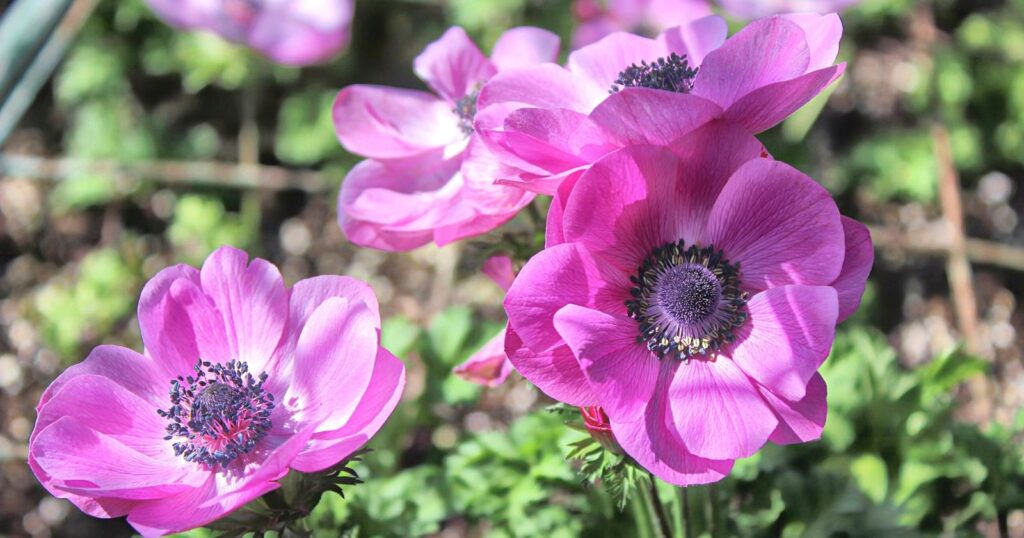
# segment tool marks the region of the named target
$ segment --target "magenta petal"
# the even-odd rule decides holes
[[[363,302],[374,317],[376,326],[380,327],[379,308],[377,299],[371,287],[366,282],[346,276],[323,275],[300,280],[290,289],[289,302],[288,341],[277,350],[276,372],[272,372],[264,387],[271,392],[277,394],[283,393],[291,379],[295,346],[301,332],[310,316],[325,300],[332,298],[341,298],[355,303]]]
[[[692,243],[705,236],[705,229],[711,211],[720,193],[734,172],[747,162],[760,157],[763,146],[756,138],[740,127],[729,122],[713,121],[672,143],[671,148],[682,164],[679,169],[679,178],[676,186],[679,198],[677,203],[686,208],[687,218],[683,220],[680,238]],[[717,151],[708,151],[712,146]]]
[[[556,189],[548,211],[545,230],[545,249],[565,242],[563,226],[564,216],[564,211],[571,193],[579,179],[584,174],[586,170],[577,170],[572,173],[567,175],[559,184]]]
[[[503,132],[490,134],[502,147],[531,165],[549,173],[556,174],[588,164],[616,148],[607,139],[605,132],[584,115],[570,110],[525,108],[514,112],[505,119]]]
[[[786,13],[782,17],[800,26],[804,32],[810,54],[810,60],[807,71],[822,69],[833,64],[838,54],[843,30],[842,22],[837,14],[833,13],[822,15],[815,13]]]
[[[586,77],[594,87],[609,90],[622,71],[629,66],[643,61],[650,62],[667,55],[667,51],[664,44],[655,40],[624,32],[616,32],[605,37],[595,43],[572,52],[568,58],[567,67],[572,72]]]
[[[806,389],[805,396],[798,401],[790,401],[779,398],[767,390],[760,389],[762,394],[779,418],[779,424],[768,440],[774,443],[782,445],[806,442],[820,439],[825,424],[827,412],[827,389],[824,381],[820,374],[815,374],[811,379]]]
[[[160,408],[107,377],[87,374],[77,376],[67,381],[55,396],[39,408],[38,416],[34,429],[33,438],[54,422],[64,417],[70,417],[83,426],[110,437],[133,450],[155,459],[167,458],[172,454],[171,443],[165,440],[167,421],[158,416],[157,412]]]
[[[726,111],[725,118],[743,125],[753,133],[759,133],[779,123],[816,96],[845,71],[845,63],[815,71],[796,78],[763,86],[752,91],[736,101]]]
[[[692,453],[711,459],[736,459],[750,456],[763,446],[778,424],[778,419],[762,398],[756,387],[729,358],[721,357],[714,361],[692,359],[678,367],[668,393],[675,425],[684,444]]]
[[[502,330],[487,342],[475,353],[462,363],[454,368],[453,372],[466,381],[487,387],[495,387],[502,384],[514,369],[505,351],[506,329]]]
[[[444,246],[454,242],[484,234],[500,227],[515,217],[515,212],[496,215],[477,214],[455,223],[440,226],[434,230],[433,237],[435,243],[439,246]],[[529,198],[524,198],[525,202],[521,204],[520,208],[528,205],[528,201],[532,200],[533,194],[529,193]],[[502,185],[497,185],[498,188],[509,188]]]
[[[488,258],[484,263],[481,271],[504,290],[507,291],[511,286],[514,281],[516,275],[513,266],[512,259],[508,256],[501,255]]]
[[[349,420],[337,430],[330,430],[315,433],[301,453],[291,463],[291,467],[301,472],[316,472],[332,466],[349,456],[368,442],[371,437],[380,429],[396,407],[401,398],[405,384],[405,368],[402,362],[385,349],[380,347],[371,379],[367,389]]]
[[[568,243],[543,250],[532,258],[523,268],[509,290],[504,303],[510,326],[530,349],[537,352],[546,351],[563,341],[553,326],[554,314],[566,304],[594,307],[604,311],[625,313],[624,302],[631,286],[626,277],[620,274],[616,279],[614,274],[600,268],[590,253],[581,245]],[[513,362],[520,373],[527,376],[513,357]]]
[[[425,92],[368,85],[354,85],[342,89],[334,101],[332,114],[336,132],[340,142],[347,150],[358,155],[380,159],[409,157],[428,150],[444,146],[464,136],[458,128],[458,118],[452,110],[452,104]]]
[[[189,280],[179,279],[170,286],[167,312],[180,312],[184,315],[183,319],[170,319],[164,329],[164,339],[182,341],[181,349],[183,353],[177,358],[189,363],[189,368],[178,373],[191,374],[197,359],[224,362],[238,358],[228,340],[228,332],[222,315],[213,301],[202,288]],[[184,344],[194,342],[194,352]],[[165,357],[157,356],[156,359],[161,362],[168,361]]]
[[[414,70],[418,76],[443,97],[453,103],[472,92],[475,86],[484,82],[496,73],[496,69],[473,42],[461,27],[451,27],[436,41],[427,46],[424,50],[414,61]]]
[[[288,315],[288,295],[282,278],[277,268],[265,260],[257,258],[250,261],[246,252],[230,247],[221,247],[208,257],[201,268],[201,277],[203,289],[213,302],[221,316],[227,333],[227,342],[232,355],[219,360],[241,360],[248,363],[250,370],[257,372],[264,371],[283,337]]]
[[[376,315],[362,302],[352,302],[344,298],[329,298],[316,308],[307,321],[298,340],[295,352],[293,381],[284,398],[284,405],[294,410],[296,422],[303,424],[319,423],[321,428],[339,428],[348,420],[359,402],[353,395],[364,393],[371,378],[376,360],[379,341]]]
[[[555,315],[555,327],[572,350],[599,400],[599,404],[613,420],[626,422],[634,420],[643,413],[654,392],[661,363],[656,357],[641,344],[637,343],[638,329],[636,321],[623,316],[612,316],[596,310],[568,304]]]
[[[693,94],[710,100],[727,109],[744,96],[760,87],[798,77],[806,72],[810,61],[810,55],[804,33],[798,25],[783,18],[773,17],[754,22],[729,39],[719,48],[709,53],[702,63],[695,82]]]
[[[557,342],[547,349],[536,352],[525,346],[519,336],[510,326],[506,332],[505,348],[510,361],[518,372],[551,398],[571,405],[580,406],[596,405],[598,400],[572,352],[563,342]]]
[[[441,150],[408,159],[383,161],[365,160],[352,168],[342,185],[339,196],[338,217],[340,226],[348,239],[360,246],[392,251],[410,250],[428,243],[433,239],[433,230],[452,216],[452,209],[463,186],[462,176],[458,172],[462,161],[460,154],[446,159]]]
[[[101,345],[94,349],[85,360],[68,368],[49,385],[41,397],[37,412],[63,389],[65,384],[77,377],[87,375],[101,376],[108,378],[144,400],[156,408],[167,403],[167,395],[172,377],[166,376],[157,370],[154,361],[132,350],[112,345]]]
[[[737,170],[721,193],[710,215],[708,226],[708,242],[723,251],[730,262],[742,264],[742,288],[754,292],[786,284],[829,285],[839,276],[845,251],[842,226],[837,207],[827,191],[807,176],[783,163],[767,159],[753,159]]]
[[[214,473],[202,486],[168,497],[140,502],[131,509],[128,515],[128,522],[145,536],[156,536],[183,531],[205,525],[241,507],[247,503],[280,486],[276,481],[288,472],[288,465],[306,444],[312,434],[311,430],[305,430],[289,437],[279,445],[260,454],[261,460],[255,470],[239,475],[232,473]]]
[[[165,458],[152,458],[132,449],[110,436],[95,431],[71,417],[62,417],[51,424],[36,436],[31,447],[34,460],[49,478],[48,482],[54,487],[73,493],[95,497],[114,497],[126,499],[151,499],[163,497],[191,489],[195,478],[202,474],[188,471],[176,465],[169,448]]]
[[[518,27],[505,31],[492,48],[491,61],[499,71],[525,67],[543,63],[557,61],[560,39],[556,34],[539,28],[529,27]]]
[[[607,96],[607,88],[596,87],[585,77],[577,75],[555,64],[542,64],[533,67],[511,70],[497,74],[484,85],[478,99],[478,115],[483,114],[488,107],[511,103],[515,103],[522,107],[557,108],[572,110],[587,114],[593,107]]]
[[[845,245],[846,251],[842,269],[840,275],[832,285],[838,291],[839,305],[839,316],[838,321],[842,322],[855,312],[859,306],[865,287],[867,278],[871,271],[874,259],[874,251],[870,233],[866,226],[854,220],[844,216],[842,220],[845,238]]]
[[[147,282],[140,296],[138,308],[138,316],[142,339],[147,355],[153,357],[156,368],[160,370],[166,380],[191,372],[200,351],[187,305],[183,305],[173,298],[171,291],[172,286],[183,286],[179,281],[190,283],[197,288],[201,287],[199,271],[193,267],[181,264],[163,269]]]
[[[722,114],[722,108],[707,99],[688,94],[683,94],[648,88],[627,88],[611,95],[595,108],[589,118],[600,126],[615,143],[621,146],[639,144],[667,145]]]
[[[675,485],[686,486],[715,482],[727,476],[733,465],[733,460],[714,460],[702,458],[691,453],[677,433],[672,415],[673,410],[666,399],[673,374],[677,368],[686,366],[676,361],[664,361],[662,365],[656,390],[642,417],[631,422],[621,422],[611,419],[611,426],[616,439],[622,448],[642,466],[663,480]]]
[[[690,64],[695,67],[700,66],[707,54],[717,49],[725,42],[728,31],[727,23],[723,18],[711,15],[697,19],[665,31],[660,37],[668,49],[681,55],[685,54]]]
[[[328,299],[333,297],[342,298],[355,302],[360,301],[366,304],[377,325],[380,323],[378,301],[370,285],[361,280],[346,276],[328,275],[321,275],[301,280],[292,287],[289,299],[289,325],[294,329],[301,329],[318,306]]]
[[[772,392],[788,400],[802,399],[807,385],[829,353],[834,337],[838,306],[835,289],[829,286],[803,286],[795,285],[771,288],[756,295],[748,302],[749,317],[737,336],[738,341],[731,354],[732,359],[745,373]]]
[[[199,505],[215,493],[214,481],[212,477],[201,487],[192,489],[176,495],[139,504],[128,513],[128,522],[144,537],[153,537],[182,532],[210,523],[264,494],[277,489],[280,485],[273,482],[265,482],[258,487],[245,490],[234,496],[227,505],[217,505],[199,509]]]
[[[625,275],[632,275],[653,249],[678,240],[688,213],[681,210],[678,179],[681,167],[675,155],[666,149],[649,146],[630,146],[609,154],[593,165],[578,182],[569,199],[563,215],[563,233],[566,241],[584,244],[590,252],[610,262]]]

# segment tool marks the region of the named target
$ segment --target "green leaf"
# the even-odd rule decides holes
[[[404,360],[417,344],[421,333],[421,328],[403,316],[394,316],[383,321],[381,330],[382,346],[389,350],[392,354]]]
[[[851,472],[863,492],[876,503],[880,503],[885,499],[888,489],[888,472],[884,461],[875,454],[863,454],[855,459],[851,465]]]
[[[432,349],[436,354],[438,359],[446,366],[455,366],[460,360],[459,353],[464,347],[473,327],[473,314],[469,308],[461,306],[448,308],[437,315],[432,321],[429,327],[427,336]]]

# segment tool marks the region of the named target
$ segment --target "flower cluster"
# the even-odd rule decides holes
[[[564,66],[557,63],[559,38],[544,30],[520,26],[502,34],[488,58],[461,28],[451,28],[416,57],[413,70],[434,92],[363,85],[344,87],[332,106],[340,145],[365,159],[350,170],[338,195],[338,224],[356,245],[392,251],[446,243],[487,233],[509,221],[539,195],[550,195],[543,245],[516,274],[510,256],[489,258],[483,271],[506,291],[507,327],[454,372],[467,380],[494,387],[516,370],[551,398],[580,408],[588,432],[619,459],[681,486],[717,481],[767,443],[799,443],[820,437],[826,416],[825,383],[817,371],[832,347],[836,325],[856,311],[874,258],[867,227],[842,215],[827,191],[807,175],[771,157],[755,135],[779,123],[842,75],[845,65],[836,63],[842,27],[837,15],[792,14],[759,19],[728,38],[726,22],[695,1],[677,3],[685,18],[652,38],[616,31],[570,53]],[[160,271],[143,290],[138,312],[145,352],[104,345],[58,377],[42,396],[28,463],[47,490],[98,517],[123,516],[144,535],[177,532],[210,522],[279,487],[286,473],[333,470],[364,445],[394,410],[404,386],[404,365],[381,346],[377,299],[366,284],[348,277],[315,277],[286,288],[275,266],[225,246],[213,253],[199,270],[182,264]],[[352,1],[149,2],[155,9],[180,26],[211,29],[288,64],[315,61],[345,44]],[[652,2],[621,3],[620,19],[638,21]]]
[[[818,438],[825,419],[825,385],[816,371],[830,350],[836,325],[856,309],[874,256],[866,227],[842,216],[828,193],[808,176],[772,159],[754,135],[779,123],[843,74],[844,64],[835,64],[842,27],[837,15],[792,14],[757,20],[727,40],[725,20],[690,10],[694,16],[652,38],[616,32],[570,53],[565,67],[551,62],[556,47],[539,48],[540,34],[519,28],[501,38],[490,62],[455,28],[416,59],[417,71],[442,97],[401,90],[356,86],[341,91],[333,111],[340,140],[350,150],[372,158],[353,169],[343,187],[338,213],[344,232],[357,244],[392,250],[445,242],[494,229],[539,194],[554,195],[547,218],[545,249],[532,257],[507,289],[503,354],[494,339],[455,373],[490,387],[506,379],[510,365],[554,399],[589,410],[589,416],[606,418],[608,436],[633,460],[671,483],[686,485],[716,481],[728,473],[735,459],[750,456],[767,442],[792,443]],[[522,62],[502,62],[512,32],[524,33]]]

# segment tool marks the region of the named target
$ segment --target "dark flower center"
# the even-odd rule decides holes
[[[697,74],[697,69],[691,68],[688,63],[685,55],[681,56],[672,52],[668,57],[662,57],[650,63],[642,60],[639,65],[633,64],[624,69],[612,85],[609,93],[615,93],[625,88],[647,88],[664,90],[679,93],[689,93],[693,88],[694,80]]]
[[[275,405],[273,395],[262,388],[268,374],[260,374],[258,379],[248,372],[247,363],[235,360],[221,365],[199,360],[194,367],[196,376],[180,376],[171,382],[170,398],[172,406],[167,410],[158,410],[159,415],[168,419],[165,440],[178,440],[172,444],[175,454],[190,462],[226,466],[240,456],[251,451],[271,427],[270,414]]]
[[[456,101],[453,111],[458,117],[458,126],[467,137],[473,134],[474,130],[474,122],[477,111],[477,102],[482,85],[478,84],[471,92]]]
[[[734,340],[734,330],[745,322],[747,315],[745,309],[747,294],[739,289],[739,264],[732,264],[712,246],[702,247],[693,244],[687,248],[682,240],[655,249],[640,266],[636,275],[631,277],[634,286],[631,290],[633,299],[626,301],[627,312],[631,318],[637,320],[639,328],[638,342],[646,343],[647,348],[661,357],[668,355],[684,360],[696,355],[713,357],[723,346]]]

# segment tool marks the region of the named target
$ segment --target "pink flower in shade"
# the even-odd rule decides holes
[[[822,14],[841,11],[860,2],[860,0],[718,0],[718,2],[729,15],[736,18],[749,20],[777,14],[792,13],[817,13]]]
[[[758,133],[780,122],[842,74],[846,64],[834,65],[843,26],[836,15],[801,14],[763,19],[748,26],[725,42],[726,24],[718,17],[703,18],[664,33],[655,40],[618,32],[570,54],[567,68],[549,64],[497,75],[481,90],[477,127],[488,146],[514,174],[499,176],[499,182],[551,195],[565,178],[582,171],[602,156],[618,148],[637,143],[667,144],[714,118],[735,122],[751,133]]]
[[[185,29],[210,31],[228,40],[247,45],[279,64],[299,66],[325,61],[343,49],[349,42],[354,0],[146,0],[155,13],[171,25]]]
[[[405,383],[404,365],[380,345],[378,303],[368,284],[343,276],[322,276],[300,281],[289,290],[274,265],[258,258],[249,262],[246,253],[226,246],[213,253],[199,270],[187,265],[172,266],[158,273],[143,289],[138,313],[145,354],[115,346],[98,346],[84,361],[66,370],[43,393],[30,443],[29,465],[49,493],[69,500],[88,514],[104,518],[125,516],[142,535],[151,536],[187,530],[213,521],[272,490],[290,469],[312,473],[332,466],[360,449],[379,429],[398,403]]]
[[[463,363],[455,368],[453,372],[467,381],[488,387],[494,387],[504,383],[514,369],[505,352],[506,329],[503,329]],[[504,290],[508,290],[515,278],[515,273],[511,258],[507,256],[493,256],[486,261],[483,266],[483,272]]]
[[[841,215],[826,190],[798,170],[762,156],[759,142],[734,124],[712,122],[669,147],[638,145],[618,150],[602,158],[577,181],[561,207],[554,205],[549,215],[548,247],[527,263],[506,295],[505,307],[510,321],[505,346],[517,371],[555,399],[577,406],[600,406],[608,416],[616,440],[631,457],[666,481],[680,485],[713,482],[728,474],[734,460],[752,455],[767,441],[783,444],[818,439],[826,416],[825,385],[817,371],[832,346],[835,326],[856,310],[874,258],[866,227]]]
[[[415,72],[437,93],[366,85],[349,86],[339,92],[332,113],[339,141],[349,151],[369,158],[351,169],[342,186],[338,209],[340,226],[349,240],[361,246],[387,250],[409,250],[433,241],[440,245],[490,231],[505,223],[534,198],[531,192],[494,184],[494,178],[511,173],[484,147],[473,127],[480,87],[495,74],[555,60],[560,42],[555,34],[535,28],[521,27],[506,31],[497,42],[488,60],[460,27],[454,27],[425,49],[415,60]]]
[[[659,32],[712,14],[711,8],[707,0],[576,0],[573,6],[573,12],[578,24],[573,35],[573,49],[579,48],[595,42],[607,35],[617,31],[637,32],[648,31]]]

